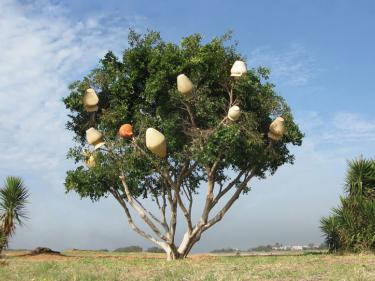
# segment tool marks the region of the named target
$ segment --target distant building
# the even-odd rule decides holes
[[[276,247],[272,247],[272,250],[281,251],[289,251],[291,250],[296,251],[300,251],[304,250],[304,247],[306,246],[298,245],[286,245],[284,246]]]

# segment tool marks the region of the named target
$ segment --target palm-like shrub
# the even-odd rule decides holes
[[[369,199],[375,200],[375,160],[371,160],[360,158],[349,162],[349,167],[345,183],[345,191],[350,197],[357,196],[363,196]]]
[[[323,217],[321,220],[321,228],[325,236],[325,240],[328,247],[330,251],[337,251],[340,247],[340,238],[338,225],[336,216],[330,216],[328,217]]]
[[[375,161],[360,158],[349,163],[349,168],[347,174],[345,186],[346,197],[340,197],[340,206],[332,209],[332,215],[321,219],[321,228],[323,232],[327,243],[331,252],[341,250],[358,252],[362,251],[375,250]]]
[[[28,200],[29,195],[28,191],[23,182],[21,178],[10,176],[6,178],[4,185],[0,190],[0,253],[8,245],[8,241],[11,236],[14,235],[15,231],[17,225],[22,225],[23,221],[27,219],[26,211],[25,211]]]

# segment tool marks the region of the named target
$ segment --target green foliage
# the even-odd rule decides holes
[[[375,161],[360,158],[349,163],[349,168],[347,174],[345,186],[346,196],[340,198],[341,203],[340,206],[332,210],[332,215],[321,219],[321,228],[325,236],[326,242],[331,252],[344,250],[358,252],[371,250],[375,250],[375,198],[374,194],[375,186]]]
[[[143,250],[143,248],[139,246],[128,246],[126,247],[118,248],[113,251],[115,252],[142,252]]]
[[[263,178],[268,173],[274,173],[278,167],[286,163],[293,163],[293,157],[288,150],[288,144],[301,145],[302,135],[294,121],[290,110],[284,99],[275,93],[274,85],[268,81],[269,70],[265,68],[253,69],[235,81],[230,76],[230,69],[234,61],[243,58],[229,42],[229,34],[204,44],[201,35],[195,34],[185,38],[178,44],[164,42],[156,31],[141,35],[131,31],[129,35],[129,48],[125,50],[121,59],[117,58],[111,51],[107,53],[96,68],[80,81],[73,82],[70,86],[70,93],[63,101],[70,111],[67,129],[73,132],[77,145],[69,150],[68,158],[74,159],[78,166],[74,170],[68,171],[65,183],[66,191],[75,191],[82,197],[88,197],[95,201],[107,195],[110,189],[122,190],[122,186],[118,178],[120,171],[125,173],[132,195],[146,197],[160,192],[166,187],[160,176],[155,172],[150,159],[162,168],[168,168],[172,176],[178,175],[186,162],[197,163],[196,167],[184,180],[183,186],[193,192],[197,192],[201,182],[205,180],[207,176],[203,168],[207,164],[212,165],[219,156],[222,160],[218,168],[216,182],[221,186],[227,179],[224,172],[230,169],[238,171],[252,169],[256,176]],[[146,156],[141,154],[126,140],[119,139],[116,132],[123,123],[132,123],[137,145],[145,149],[145,132],[148,127],[153,127],[162,132],[167,140],[168,156],[166,160],[158,158],[150,153]],[[85,131],[93,126],[103,133],[106,141],[115,155],[101,151],[97,153],[97,165],[91,169],[86,169],[82,164],[86,157],[81,153],[88,148],[85,138]],[[269,125],[276,116],[283,116],[286,121],[287,132],[282,140],[271,145],[267,135]],[[229,101],[228,90],[233,87],[237,104],[241,107],[242,114],[238,122],[229,122],[224,126],[219,127],[220,123],[227,114]],[[84,111],[81,100],[87,87],[92,87],[97,91],[99,98],[99,111],[93,116]],[[194,96],[188,99],[184,97],[177,91],[176,76],[182,73],[186,74],[196,86]],[[187,103],[190,107],[195,120],[194,127],[185,106]]]

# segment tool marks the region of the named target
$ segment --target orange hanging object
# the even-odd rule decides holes
[[[127,139],[128,139],[132,138],[133,134],[132,127],[133,126],[129,124],[125,124],[120,127],[119,132],[120,137]]]

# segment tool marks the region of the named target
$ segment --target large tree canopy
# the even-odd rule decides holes
[[[125,50],[121,60],[111,52],[107,53],[96,68],[80,81],[70,84],[70,94],[63,100],[70,113],[67,129],[74,132],[77,145],[68,151],[68,157],[74,159],[78,165],[75,170],[68,171],[65,184],[67,191],[75,191],[81,196],[97,200],[104,196],[112,194],[124,209],[130,223],[137,232],[166,249],[172,259],[185,256],[204,231],[221,219],[241,193],[249,191],[248,182],[253,177],[264,178],[268,173],[273,174],[282,164],[294,162],[287,144],[300,145],[303,136],[293,119],[290,109],[282,97],[276,94],[274,85],[268,81],[269,71],[265,68],[252,69],[235,79],[229,75],[234,61],[244,59],[229,42],[230,36],[215,38],[210,43],[204,43],[201,35],[197,34],[184,38],[179,45],[162,41],[159,33],[151,32],[141,35],[131,31],[129,35],[129,47]],[[147,128],[155,128],[165,136],[167,144],[167,157],[163,158],[151,153],[145,145],[145,135]],[[91,126],[103,133],[106,147],[90,152],[85,133]],[[207,196],[200,221],[194,224],[191,219],[194,195],[204,189]],[[178,250],[174,241],[178,207],[183,212],[188,228],[183,241]],[[94,88],[99,98],[98,111],[94,113],[86,112],[82,103],[82,97],[88,88]],[[285,133],[280,141],[271,140],[268,136],[270,124],[278,115],[285,119]],[[177,90],[176,77],[183,72],[194,84],[193,94],[187,98]],[[145,209],[139,199],[152,197],[161,210],[161,217],[157,218]],[[153,237],[135,224],[129,211],[129,206],[135,209],[153,232]],[[133,126],[134,136],[131,140],[118,137],[119,127],[127,122]],[[241,117],[235,122],[227,118],[228,111],[234,104],[241,108]],[[230,197],[216,216],[209,213],[219,200]],[[89,155],[95,156],[95,165],[88,169],[83,164]],[[233,171],[234,177],[228,177],[228,171]]]

